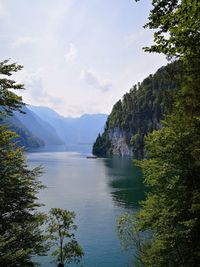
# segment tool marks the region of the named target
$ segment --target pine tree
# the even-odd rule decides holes
[[[37,194],[42,187],[42,185],[38,179],[38,177],[41,173],[41,168],[35,168],[30,170],[27,165],[26,160],[23,153],[23,149],[17,147],[14,141],[16,134],[8,130],[6,126],[0,124],[0,266],[12,267],[21,266],[35,266],[35,263],[31,261],[33,255],[44,253],[46,249],[44,245],[45,237],[41,232],[40,227],[45,217],[43,214],[38,212],[37,210],[40,205],[37,198]],[[1,121],[5,116],[10,116],[14,110],[20,110],[24,104],[21,97],[16,95],[12,90],[23,89],[23,85],[17,83],[6,76],[11,76],[11,75],[22,68],[22,66],[15,64],[9,64],[8,60],[7,60],[0,63],[0,116]]]

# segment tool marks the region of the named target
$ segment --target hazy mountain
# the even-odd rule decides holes
[[[24,146],[27,148],[36,148],[42,146],[50,146],[61,145],[65,144],[69,147],[80,144],[92,144],[95,140],[97,135],[103,132],[105,123],[107,119],[107,115],[103,114],[85,114],[78,118],[66,118],[60,115],[53,110],[49,108],[45,107],[37,107],[30,106],[22,108],[25,114],[18,112],[14,112],[12,116],[7,118],[4,122],[8,125],[10,129],[16,132],[20,136],[17,139],[19,146]]]
[[[42,140],[43,140],[44,144],[47,145],[59,145],[63,144],[62,140],[59,137],[55,129],[48,123],[40,118],[34,113],[26,107],[24,107],[23,110],[26,113],[24,114],[23,114],[19,112],[14,112],[14,118],[17,118],[25,127],[30,132],[35,136]],[[18,126],[19,125],[16,119],[16,124],[14,125]]]
[[[47,107],[33,106],[29,106],[28,108],[42,120],[46,122],[50,125],[55,128],[58,135],[63,141],[64,143],[65,137],[65,130],[66,130],[64,125],[65,123],[65,117],[60,116],[60,115],[53,110]]]
[[[96,136],[104,130],[104,126],[107,118],[107,114],[85,114],[78,118],[64,117],[60,115],[51,109],[46,107],[42,107],[30,106],[29,109],[37,115],[41,119],[49,124],[56,129],[58,136],[67,144],[91,143],[93,143],[96,138]]]
[[[17,145],[25,147],[26,149],[31,148],[35,148],[39,147],[44,146],[44,141],[43,141],[37,137],[27,129],[19,119],[14,115],[10,117],[9,117],[0,123],[2,123],[6,124],[9,128],[11,130],[14,132],[16,132],[18,136],[15,140],[17,141]]]

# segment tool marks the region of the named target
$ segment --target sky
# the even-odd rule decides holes
[[[0,0],[0,61],[10,58],[10,62],[17,62],[25,67],[14,78],[19,82],[24,83],[26,90],[20,93],[27,104],[39,106],[46,106],[52,108],[62,115],[76,117],[86,113],[92,114],[99,113],[110,113],[114,104],[135,84],[141,81],[150,74],[154,73],[158,68],[168,63],[163,55],[145,53],[141,48],[151,44],[153,40],[153,32],[147,29],[143,29],[143,25],[148,21],[148,15],[151,8],[151,0],[142,0],[137,3],[133,0]]]

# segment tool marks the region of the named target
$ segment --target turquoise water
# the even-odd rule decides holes
[[[86,267],[121,267],[130,266],[132,258],[132,253],[122,252],[119,241],[116,235],[116,221],[119,216],[125,212],[132,212],[138,209],[138,201],[144,198],[144,188],[142,184],[142,176],[138,168],[134,166],[130,159],[122,159],[116,158],[110,159],[86,159],[84,153],[61,151],[63,152],[43,152],[27,153],[28,162],[33,166],[42,165],[45,172],[41,178],[42,182],[48,187],[39,194],[40,201],[45,204],[44,210],[47,211],[53,207],[58,207],[75,211],[76,215],[76,223],[78,227],[76,234],[78,240],[84,249],[85,255],[80,265]],[[51,256],[37,258],[42,267],[57,266],[51,262],[52,260]]]

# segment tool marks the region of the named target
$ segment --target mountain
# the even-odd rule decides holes
[[[64,117],[60,115],[51,109],[46,107],[30,106],[29,109],[37,115],[41,119],[56,129],[56,131],[60,139],[67,145],[85,143],[92,143],[95,141],[96,137],[99,133],[103,132],[104,126],[107,119],[107,114],[85,114],[78,118]]]
[[[19,137],[16,138],[17,144],[19,146],[23,146],[27,149],[31,148],[35,148],[47,145],[60,145],[64,144],[60,137],[57,134],[55,128],[54,128],[48,123],[39,118],[38,116],[26,107],[22,108],[24,113],[17,112],[19,111],[13,112],[12,116],[6,118],[3,122],[5,124],[9,127],[9,129],[17,133]]]
[[[161,68],[153,75],[149,75],[143,82],[133,86],[128,93],[123,96],[122,100],[120,100],[114,105],[111,113],[107,119],[104,132],[97,137],[93,147],[93,154],[100,156],[109,156],[113,155],[130,156],[139,159],[143,158],[145,156],[144,145],[144,138],[148,133],[161,127],[161,122],[165,114],[171,111],[173,103],[173,96],[178,87],[175,81],[176,75],[181,75],[181,66],[179,62],[175,62]]]
[[[30,132],[23,124],[15,115],[12,116],[6,119],[1,123],[3,123],[7,125],[11,131],[16,132],[16,134],[19,136],[14,140],[16,141],[18,146],[23,147],[27,148],[25,149],[33,148],[37,148],[43,146],[44,146],[44,141],[43,141]]]
[[[24,107],[23,110],[26,113],[24,114],[23,114],[19,112],[14,112],[14,116],[34,135],[40,139],[43,140],[45,145],[62,145],[63,143],[61,139],[59,137],[57,133],[55,128],[54,128],[47,122],[43,120],[30,110],[26,107]]]
[[[71,132],[69,133],[74,134],[74,131],[71,129],[67,129],[66,122],[66,120],[70,121],[74,119],[67,119],[59,114],[50,108],[46,107],[36,106],[29,106],[28,108],[42,120],[46,122],[50,125],[55,128],[58,135],[60,139],[62,139],[63,142],[66,143],[66,131]]]
[[[20,136],[16,139],[19,146],[24,146],[27,148],[36,148],[42,146],[69,145],[67,146],[82,144],[93,144],[98,134],[103,132],[104,126],[107,119],[107,114],[85,114],[78,118],[67,118],[60,115],[53,110],[47,107],[32,106],[28,106],[23,108],[24,114],[19,112],[14,112],[13,115],[5,120],[4,123],[9,126],[10,129],[16,132]]]

